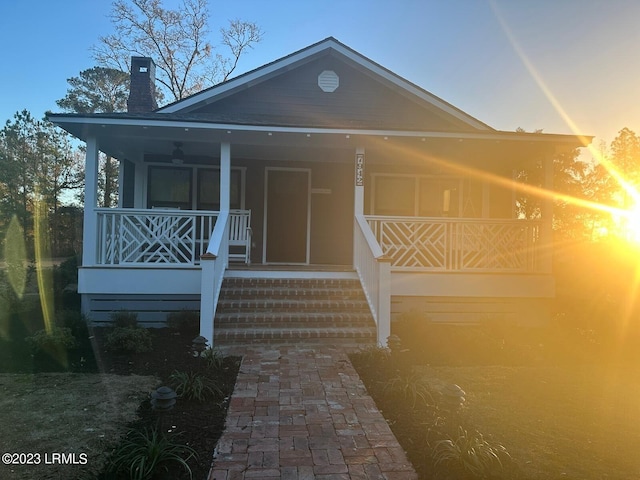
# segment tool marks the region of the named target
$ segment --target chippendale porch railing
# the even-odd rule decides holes
[[[538,254],[540,226],[538,222],[516,220],[445,218],[400,217],[367,216],[367,221],[384,254],[392,258],[392,270],[512,272],[533,273],[539,270]]]
[[[193,265],[199,262],[200,256],[205,252],[219,212],[204,211],[109,209],[97,209],[98,227],[97,244],[97,263],[103,265],[142,264],[148,265],[185,264]]]

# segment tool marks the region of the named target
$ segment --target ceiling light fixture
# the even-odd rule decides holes
[[[182,144],[181,142],[174,142],[175,148],[172,153],[171,160],[173,164],[179,165],[184,163],[184,153],[181,148]]]

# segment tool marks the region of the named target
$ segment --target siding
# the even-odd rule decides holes
[[[285,125],[347,127],[443,131],[469,131],[469,126],[424,102],[419,103],[397,89],[328,54],[300,67],[254,85],[249,88],[193,112],[195,114],[217,113],[245,119],[254,119],[262,124]],[[325,70],[333,70],[339,77],[339,87],[333,93],[323,92],[318,86],[318,75]]]

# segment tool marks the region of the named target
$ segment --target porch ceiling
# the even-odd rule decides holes
[[[280,148],[330,148],[355,150],[359,145],[370,151],[389,151],[407,158],[422,155],[454,155],[461,158],[482,151],[484,157],[517,153],[519,158],[527,157],[538,158],[541,154],[561,148],[573,148],[589,145],[591,137],[567,135],[537,134],[492,131],[479,133],[366,130],[342,128],[293,127],[254,125],[218,124],[158,119],[158,115],[153,119],[122,117],[90,117],[67,114],[50,114],[49,119],[76,137],[84,141],[94,136],[98,139],[98,147],[102,152],[115,158],[141,162],[145,156],[169,159],[176,142],[180,142],[186,158],[219,158],[220,142],[229,142],[232,146],[232,157],[263,158],[267,149],[276,155]]]

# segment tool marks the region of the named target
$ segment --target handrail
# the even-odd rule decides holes
[[[377,345],[384,347],[390,334],[390,284],[391,280],[390,259],[384,254],[364,216],[356,213],[354,221],[354,266],[359,278],[377,328]]]
[[[201,286],[200,334],[208,340],[211,347],[214,343],[214,318],[225,271],[228,265],[229,245],[229,211],[225,210],[220,212],[209,243],[206,253],[201,256],[201,267],[202,271]]]

